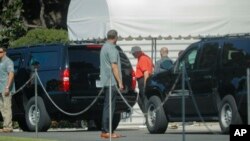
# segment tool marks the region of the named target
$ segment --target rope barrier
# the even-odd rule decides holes
[[[46,95],[54,106],[60,111],[65,114],[71,116],[75,116],[80,115],[84,113],[91,108],[100,96],[102,93],[104,88],[102,88],[97,96],[91,103],[89,106],[79,112],[75,113],[70,113],[65,111],[58,106],[52,99],[49,95],[44,87],[44,86],[41,81],[39,76],[36,72],[36,77],[38,78],[38,82],[40,83],[42,88]]]
[[[26,80],[26,83],[23,85],[17,90],[16,91],[16,92],[12,94],[12,96],[18,93],[26,87],[30,82],[31,81],[32,81],[35,76],[34,73],[27,82]]]
[[[174,84],[171,88],[170,90],[163,101],[160,106],[155,109],[155,111],[158,111],[165,103],[168,99],[174,89],[175,88],[179,78],[180,78],[181,74],[179,74]],[[130,106],[126,100],[117,87],[116,85],[116,88],[119,94],[125,103],[131,110],[132,111],[134,111],[134,108]],[[136,100],[137,104],[138,103],[138,99],[139,95],[138,93]],[[147,113],[141,113],[145,116],[149,114]],[[140,112],[136,112],[136,113],[141,114]]]
[[[34,78],[35,77],[37,77],[39,84],[40,82],[41,87],[46,95],[50,101],[58,110],[67,115],[71,116],[75,116],[80,115],[84,113],[90,109],[92,107],[103,92],[104,88],[102,88],[96,97],[90,104],[89,106],[79,112],[75,113],[73,113],[67,112],[60,108],[52,99],[49,95],[40,79],[40,78],[36,71],[30,78],[30,79],[26,81],[26,83],[19,88],[13,95],[17,94],[18,93],[26,87]],[[190,82],[185,77],[185,81],[187,82],[191,97],[195,107],[198,115],[204,125],[207,129],[209,131],[213,133],[214,134],[218,134],[214,132],[207,126],[207,125],[202,117],[193,94]],[[172,94],[173,90],[174,90],[179,79],[180,79],[181,73],[180,73],[174,83],[170,90],[166,95],[160,106],[155,109],[155,111],[158,111],[167,101]],[[117,86],[116,87],[116,88],[119,94],[126,105],[130,108],[131,112],[134,112],[135,110],[135,113],[142,114],[139,112],[137,112],[128,102],[124,97]],[[136,102],[138,102],[139,96],[139,94],[137,94]],[[149,114],[147,113],[141,113],[143,114],[142,115],[146,116]],[[185,69],[185,71],[187,77],[187,73]]]

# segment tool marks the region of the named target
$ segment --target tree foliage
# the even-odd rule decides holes
[[[28,32],[26,36],[20,38],[12,43],[11,44],[10,46],[13,47],[26,46],[38,44],[51,43],[67,43],[69,42],[68,39],[67,31],[65,30],[55,29],[37,28],[38,29],[31,30]]]
[[[8,47],[10,42],[11,42],[17,39],[22,36],[26,33],[26,30],[22,23],[21,14],[22,5],[22,1],[20,0],[1,0],[0,2],[1,6],[0,11],[0,46],[4,46]]]
[[[4,46],[8,47],[10,44],[14,44],[13,41],[23,36],[30,30],[38,28],[47,28],[66,29],[67,27],[66,23],[67,11],[70,0],[0,0],[0,46]]]

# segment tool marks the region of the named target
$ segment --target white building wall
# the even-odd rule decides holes
[[[159,51],[161,47],[167,47],[169,50],[169,57],[174,61],[177,59],[179,51],[184,50],[192,43],[199,41],[200,40],[194,39],[173,39],[169,40],[164,39],[160,40],[157,40],[157,46],[156,50],[157,50],[156,56],[156,60],[160,59],[160,55]],[[151,57],[152,47],[152,41],[143,39],[144,40],[128,40],[122,39],[124,40],[119,40],[117,43],[123,50],[126,54],[130,60],[131,63],[135,71],[135,68],[137,61],[130,53],[131,48],[134,46],[140,46],[142,50],[145,53],[149,56]],[[126,125],[143,126],[145,122],[145,118],[144,118],[138,105],[137,103],[133,108],[134,108],[134,111],[131,117],[130,118],[122,119],[120,123],[120,125]],[[137,87],[137,91],[138,93],[138,89]]]

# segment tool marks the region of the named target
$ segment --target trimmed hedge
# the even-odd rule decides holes
[[[29,31],[26,35],[22,37],[17,40],[16,40],[10,44],[10,47],[15,47],[26,46],[39,44],[50,43],[67,43],[69,42],[68,37],[67,31],[66,30],[50,29],[46,29],[40,28],[38,29],[34,29]]]

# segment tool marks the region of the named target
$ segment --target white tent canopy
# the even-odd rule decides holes
[[[250,33],[250,0],[71,0],[68,12],[67,22],[68,28],[69,39],[74,41],[79,40],[105,38],[108,30],[112,29],[116,29],[121,37],[125,38],[130,37],[134,38],[141,37],[167,37],[171,36],[173,37],[201,36],[209,35],[213,36],[237,33]]]

